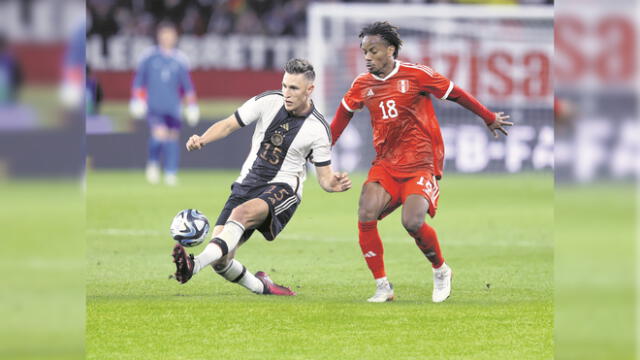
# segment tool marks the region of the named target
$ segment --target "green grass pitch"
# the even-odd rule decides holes
[[[0,353],[0,359],[33,360],[69,360],[82,359],[84,354],[85,314],[85,275],[84,200],[79,180],[52,179],[20,180],[0,179],[0,218],[2,222],[2,233],[0,257]]]
[[[86,209],[87,287],[86,355],[88,359],[435,359],[551,359],[553,355],[553,183],[552,173],[531,173],[516,175],[447,175],[441,182],[440,208],[435,219],[428,219],[438,232],[445,258],[454,270],[453,296],[443,304],[431,304],[432,275],[429,264],[400,225],[399,210],[378,225],[384,245],[387,274],[396,289],[396,302],[369,305],[366,301],[376,288],[360,252],[357,239],[357,200],[364,176],[354,175],[354,188],[347,193],[325,194],[312,176],[307,180],[302,204],[285,230],[274,242],[267,242],[257,233],[239,250],[237,258],[251,271],[265,270],[275,281],[292,287],[299,296],[287,298],[254,295],[239,286],[225,281],[211,270],[204,270],[183,286],[168,277],[174,270],[170,254],[173,243],[167,231],[171,219],[181,208],[199,208],[214,222],[227,197],[236,172],[182,171],[180,187],[147,186],[142,172],[90,171],[87,177]],[[192,250],[198,254],[203,245]]]

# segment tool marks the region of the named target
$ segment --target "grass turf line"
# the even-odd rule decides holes
[[[168,234],[169,221],[181,208],[199,208],[214,222],[224,203],[237,172],[181,172],[179,188],[146,185],[142,172],[89,172],[87,187],[87,359],[95,359],[415,359],[552,359],[553,279],[553,180],[550,174],[447,176],[441,183],[440,209],[435,219],[427,221],[437,229],[445,258],[455,271],[453,296],[442,305],[430,302],[432,281],[430,266],[400,224],[399,210],[380,223],[379,230],[384,243],[387,273],[396,290],[397,302],[371,305],[365,301],[376,289],[359,249],[357,238],[357,200],[364,177],[356,174],[352,191],[340,194],[325,194],[311,176],[306,183],[303,202],[280,238],[268,243],[258,233],[238,251],[238,259],[251,271],[266,270],[275,281],[292,287],[300,295],[290,298],[256,296],[205,269],[184,286],[167,277],[174,271],[170,255],[173,243]]]

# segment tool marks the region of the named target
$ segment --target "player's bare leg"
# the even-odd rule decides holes
[[[205,248],[195,259],[194,273],[195,273],[219,260],[230,252],[234,250],[239,243],[246,229],[251,229],[256,227],[265,221],[269,215],[269,208],[266,202],[261,199],[252,199],[234,208],[225,224],[219,234],[216,235]]]
[[[380,215],[391,200],[391,196],[386,191],[379,183],[371,182],[364,185],[360,197],[358,214],[359,244],[368,266],[371,271],[376,282],[376,290],[375,295],[368,299],[369,302],[381,302],[392,301],[394,298],[393,288],[387,279],[384,267],[384,260],[383,256],[384,250],[377,228],[377,222]]]
[[[274,283],[265,272],[260,271],[252,276],[241,263],[234,259],[236,250],[242,243],[242,237],[246,229],[253,229],[266,221],[269,215],[269,207],[263,199],[252,199],[235,208],[224,226],[215,226],[214,231],[214,237],[201,254],[194,258],[191,272],[185,276],[185,281],[178,280],[184,284],[191,276],[209,265],[213,265],[214,270],[226,279],[232,282],[236,282],[253,292],[258,294],[291,296],[296,294],[288,288]],[[190,259],[185,259],[187,264]]]
[[[402,213],[402,223],[404,227],[415,240],[416,244],[431,263],[433,270],[433,276],[434,286],[432,296],[433,302],[441,302],[445,300],[451,295],[452,271],[450,267],[444,262],[435,230],[424,221],[425,216],[429,208],[429,203],[426,198],[420,195],[409,195],[403,204]]]
[[[218,235],[214,237],[201,253],[194,258],[193,255],[188,255],[183,247],[178,244],[174,247],[173,257],[177,267],[176,276],[178,281],[185,284],[192,276],[201,270],[217,261],[235,249],[242,237],[246,228],[255,227],[266,219],[269,213],[268,205],[262,199],[253,199],[234,208],[228,220]]]
[[[148,182],[152,184],[158,184],[161,176],[160,163],[160,157],[162,150],[163,144],[166,140],[168,135],[168,129],[166,126],[158,125],[154,125],[151,129],[151,136],[149,140],[148,151],[148,159],[146,169],[146,177]]]

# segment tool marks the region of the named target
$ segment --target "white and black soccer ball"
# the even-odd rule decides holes
[[[174,240],[178,241],[182,245],[186,247],[192,247],[201,244],[204,240],[210,228],[209,222],[206,216],[197,210],[193,209],[187,209],[179,212],[174,218],[169,229]]]

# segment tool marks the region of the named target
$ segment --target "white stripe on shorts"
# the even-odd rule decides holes
[[[296,196],[292,196],[279,205],[274,208],[275,212],[276,216],[289,208],[297,202],[297,198]]]

